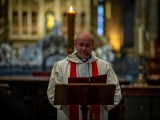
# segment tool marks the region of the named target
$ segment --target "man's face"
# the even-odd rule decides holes
[[[85,54],[89,53],[90,54],[93,49],[93,42],[91,38],[86,36],[82,36],[84,37],[79,37],[81,38],[77,39],[77,41],[75,41],[75,46],[77,50],[77,55],[81,57],[82,58],[87,58],[87,55]]]

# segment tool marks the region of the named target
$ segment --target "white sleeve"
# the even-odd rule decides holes
[[[54,101],[55,89],[55,85],[57,84],[61,84],[62,82],[62,77],[61,70],[57,63],[53,66],[52,70],[49,82],[47,92],[47,94],[49,101],[55,108],[60,109],[61,105],[54,105]]]
[[[110,70],[108,74],[108,78],[107,83],[111,84],[115,84],[116,86],[116,88],[114,98],[114,105],[108,105],[107,108],[109,110],[113,109],[113,108],[119,104],[122,98],[121,89],[118,79],[111,65],[110,66],[109,70],[110,68]]]

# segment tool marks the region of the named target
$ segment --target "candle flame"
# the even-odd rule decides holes
[[[70,6],[69,11],[71,13],[75,12],[73,11],[73,7],[71,6]]]

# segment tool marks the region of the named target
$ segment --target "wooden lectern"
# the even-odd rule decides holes
[[[97,84],[93,83],[88,84],[88,83],[71,83],[67,84],[57,84],[55,87],[55,95],[54,104],[57,105],[81,105],[82,116],[82,120],[87,120],[87,115],[88,109],[87,105],[113,105],[114,103],[114,96],[116,85],[112,84],[108,84],[100,83]]]

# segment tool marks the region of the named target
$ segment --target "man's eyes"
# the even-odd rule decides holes
[[[90,47],[90,44],[85,44],[87,45],[81,44],[78,45],[82,47],[84,46],[89,47]]]
[[[79,46],[83,46],[83,44],[79,44]]]
[[[86,47],[90,47],[90,44],[87,44]]]

